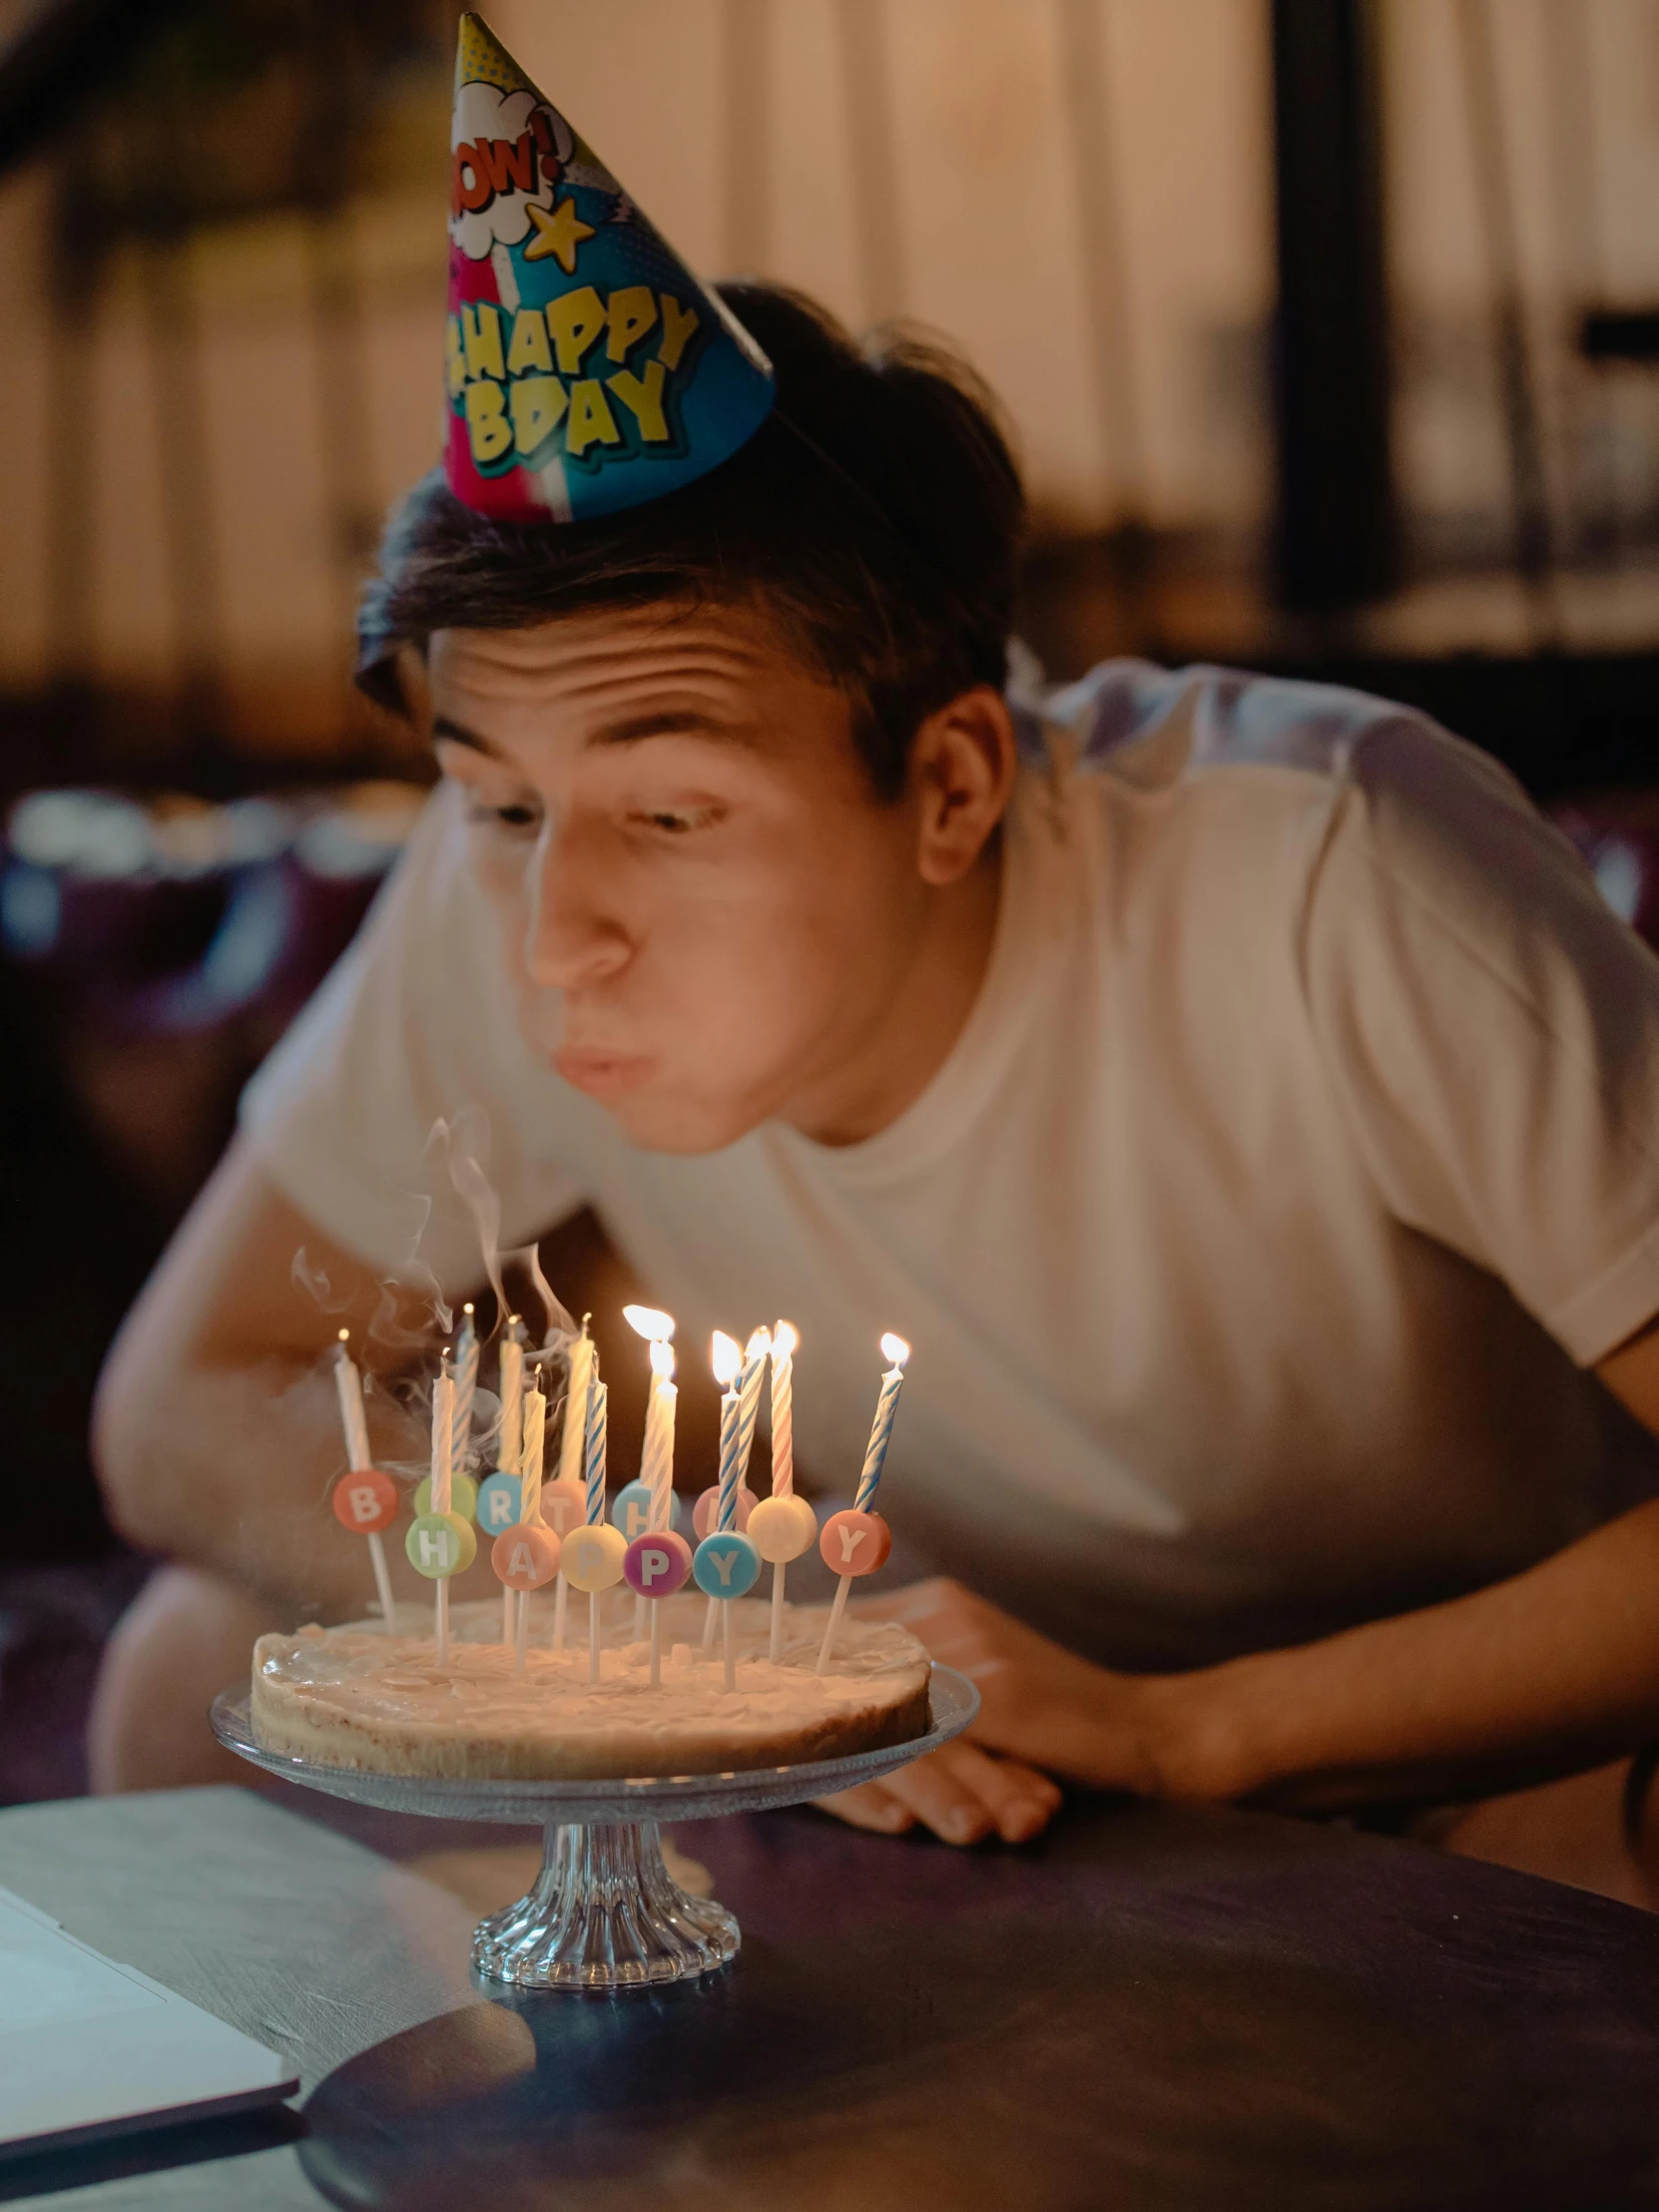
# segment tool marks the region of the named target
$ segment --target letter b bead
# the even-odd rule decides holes
[[[331,1503],[336,1517],[346,1529],[358,1534],[376,1533],[386,1528],[396,1516],[399,1500],[396,1485],[388,1475],[374,1468],[358,1468],[341,1477],[333,1492]]]
[[[838,1576],[862,1576],[873,1572],[886,1562],[891,1543],[890,1532],[882,1516],[853,1508],[837,1512],[826,1522],[820,1537],[820,1553],[831,1571]]]

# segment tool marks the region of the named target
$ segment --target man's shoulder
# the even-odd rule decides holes
[[[1039,722],[1066,732],[1077,772],[1114,786],[1169,794],[1241,778],[1258,785],[1306,782],[1332,790],[1357,785],[1434,783],[1445,777],[1489,782],[1493,790],[1514,790],[1503,771],[1414,709],[1349,688],[1204,664],[1169,670],[1146,661],[1123,659],[1102,663],[1074,684],[1025,697]]]

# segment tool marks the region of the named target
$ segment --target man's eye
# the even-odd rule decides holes
[[[657,809],[639,811],[632,818],[638,825],[668,835],[682,835],[708,826],[715,818],[715,810],[711,808]]]
[[[531,803],[513,802],[493,807],[480,799],[469,803],[468,814],[471,823],[488,827],[496,827],[518,831],[538,830],[541,821],[540,809]]]

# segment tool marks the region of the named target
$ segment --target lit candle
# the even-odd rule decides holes
[[[606,1456],[607,1446],[607,1385],[598,1380],[596,1366],[591,1366],[587,1396],[585,1468],[587,1526],[602,1528],[605,1524]],[[596,1586],[589,1590],[590,1683],[600,1680],[601,1588]]]
[[[451,1472],[467,1473],[471,1447],[471,1422],[479,1357],[479,1348],[472,1303],[463,1306],[462,1328],[456,1342],[453,1361],[454,1400],[450,1460]]]
[[[719,1476],[714,1528],[729,1528],[736,1524],[741,1471],[741,1379],[745,1356],[735,1340],[718,1330],[712,1338],[711,1362],[715,1378],[722,1385]],[[702,1648],[711,1649],[718,1620],[716,1599],[711,1597],[706,1614]]]
[[[793,1428],[793,1356],[800,1342],[798,1334],[788,1321],[780,1320],[771,1335],[771,1387],[772,1499],[794,1499]],[[779,1557],[774,1562],[771,1602],[769,1659],[774,1666],[780,1662],[786,1598],[787,1558]],[[763,1517],[761,1529],[751,1531],[764,1554],[767,1547],[768,1519],[799,1520],[802,1516],[779,1513]],[[779,1530],[776,1542],[794,1541],[796,1530]],[[816,1524],[806,1541],[816,1535]]]
[[[396,1491],[385,1476],[377,1474],[373,1485],[355,1485],[347,1493],[347,1513],[336,1512],[345,1524],[365,1533],[384,1626],[389,1634],[394,1628],[394,1604],[385,1554],[379,1532],[396,1515]],[[372,1471],[359,1372],[348,1354],[349,1331],[341,1329],[335,1356],[335,1382],[349,1467],[354,1473]]]
[[[885,1556],[881,1524],[873,1519],[871,1510],[887,1452],[905,1364],[911,1350],[906,1342],[895,1335],[886,1333],[880,1341],[882,1353],[890,1364],[883,1377],[852,1513],[832,1515],[823,1534],[830,1563],[842,1569],[816,1668],[817,1673],[825,1672],[853,1577],[876,1569]],[[838,1541],[840,1557],[834,1555]]]
[[[771,1360],[772,1495],[787,1496],[794,1491],[793,1435],[793,1358],[800,1342],[798,1333],[788,1321],[781,1320],[771,1334]]]
[[[639,1480],[650,1498],[648,1528],[656,1531],[669,1527],[672,1513],[672,1472],[677,1391],[674,1384],[675,1360],[671,1342],[676,1327],[673,1317],[663,1312],[631,1304],[622,1310],[630,1327],[648,1342],[652,1379],[649,1391]],[[645,1636],[648,1611],[654,1643],[660,1636],[657,1610],[644,1595],[638,1595],[635,1604],[634,1641]],[[637,1533],[631,1526],[624,1533]]]

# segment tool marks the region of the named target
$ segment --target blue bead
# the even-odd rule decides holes
[[[519,1522],[521,1507],[521,1478],[498,1469],[479,1485],[476,1501],[476,1519],[479,1530],[487,1541]]]
[[[698,1586],[710,1596],[722,1599],[743,1597],[753,1586],[761,1572],[761,1556],[755,1544],[741,1532],[729,1530],[710,1534],[701,1541],[694,1555],[693,1574]]]

